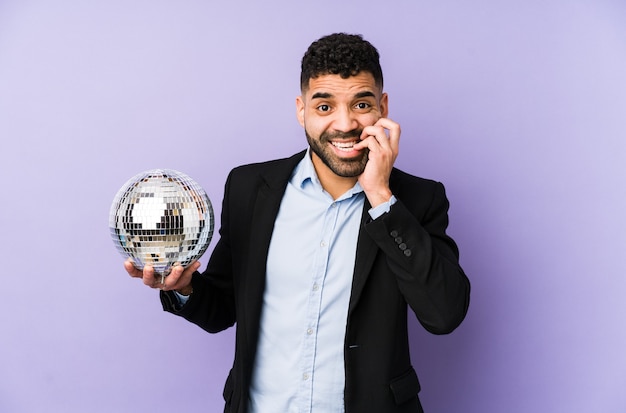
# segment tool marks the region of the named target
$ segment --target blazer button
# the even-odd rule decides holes
[[[407,245],[404,243],[400,243],[398,247],[399,247],[399,249],[404,251],[407,250]]]
[[[403,241],[402,237],[399,237],[399,236],[395,238],[394,241],[399,244],[403,242]]]
[[[398,231],[394,230],[392,230],[390,234],[391,236],[391,237],[395,238],[398,237],[399,234]]]
[[[410,249],[406,249],[404,250],[404,254],[406,257],[410,257],[412,254],[412,253]]]

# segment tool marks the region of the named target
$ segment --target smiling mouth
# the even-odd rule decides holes
[[[332,141],[330,142],[334,147],[343,152],[349,152],[353,151],[353,146],[359,141],[355,140],[353,141]]]

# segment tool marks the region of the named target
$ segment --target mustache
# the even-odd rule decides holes
[[[323,132],[319,138],[323,141],[329,141],[339,139],[350,139],[354,138],[359,139],[362,133],[363,129],[356,129],[346,132],[339,131],[329,132]]]

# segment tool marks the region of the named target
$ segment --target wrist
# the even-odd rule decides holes
[[[183,296],[189,296],[193,293],[193,289],[192,285],[189,285],[185,287],[180,289],[175,290],[177,293]]]
[[[389,202],[392,196],[392,192],[388,189],[386,189],[381,191],[372,193],[365,193],[372,208],[375,208],[381,204]]]

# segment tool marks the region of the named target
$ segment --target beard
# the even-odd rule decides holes
[[[348,159],[339,157],[333,152],[331,141],[335,139],[346,139],[355,138],[359,140],[363,129],[357,129],[347,132],[323,132],[318,139],[313,139],[305,128],[305,134],[309,145],[311,149],[334,174],[343,177],[357,177],[362,174],[366,166],[368,159],[368,149],[363,149],[358,156]]]

